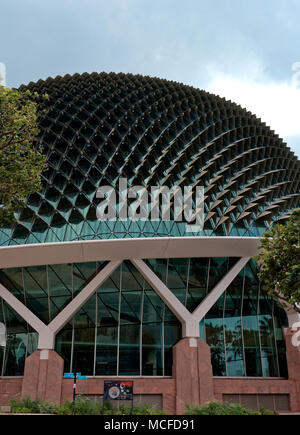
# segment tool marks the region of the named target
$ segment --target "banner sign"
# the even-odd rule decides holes
[[[128,400],[133,401],[133,381],[104,381],[104,400]]]

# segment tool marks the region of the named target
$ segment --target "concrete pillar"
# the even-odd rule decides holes
[[[204,341],[199,338],[182,338],[173,348],[173,377],[175,378],[176,390],[176,414],[182,414],[185,410],[185,405],[191,404],[200,405],[214,400],[212,369],[210,352],[210,348]]]
[[[290,403],[291,411],[300,412],[300,326],[295,328],[288,328],[284,329],[285,340],[286,344],[286,351],[288,372],[289,380],[291,383],[290,399]]]
[[[60,403],[61,400],[64,360],[54,351],[46,349],[48,350],[37,350],[26,359],[25,364],[24,376],[21,397],[28,397],[32,399],[37,399],[54,403]]]

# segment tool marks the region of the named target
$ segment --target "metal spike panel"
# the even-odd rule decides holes
[[[40,80],[19,89],[48,94],[50,99],[40,101],[39,127],[40,131],[38,142],[47,154],[49,168],[43,176],[43,189],[29,197],[27,207],[22,209],[13,227],[0,229],[0,245],[110,238],[170,236],[185,235],[185,225],[177,222],[99,222],[96,217],[96,189],[104,185],[117,186],[119,177],[127,177],[130,185],[205,186],[205,229],[196,235],[208,236],[219,235],[259,236],[269,225],[286,220],[293,210],[300,207],[300,162],[276,134],[259,119],[236,104],[206,92],[174,82],[149,77],[109,73],[84,73]]]

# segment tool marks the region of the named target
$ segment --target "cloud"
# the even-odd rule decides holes
[[[275,81],[269,78],[266,73],[262,63],[257,60],[249,63],[242,73],[232,74],[225,74],[218,69],[216,65],[208,65],[207,67],[210,77],[210,82],[207,88],[208,92],[215,93],[240,105],[256,115],[281,137],[288,142],[287,138],[293,138],[293,142],[297,142],[299,145],[292,147],[299,156],[300,152],[300,84],[296,75],[298,73],[291,68],[290,80],[280,81]]]

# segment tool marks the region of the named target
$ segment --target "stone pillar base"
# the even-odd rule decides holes
[[[183,414],[185,410],[185,405],[197,405],[206,403],[215,400],[214,396],[212,370],[210,348],[204,341],[199,338],[184,338],[177,343],[173,349],[173,374],[176,384],[176,414]]]
[[[64,360],[54,351],[52,350],[37,350],[26,359],[23,383],[21,397],[28,397],[32,399],[37,399],[54,403],[60,403],[61,400]]]

